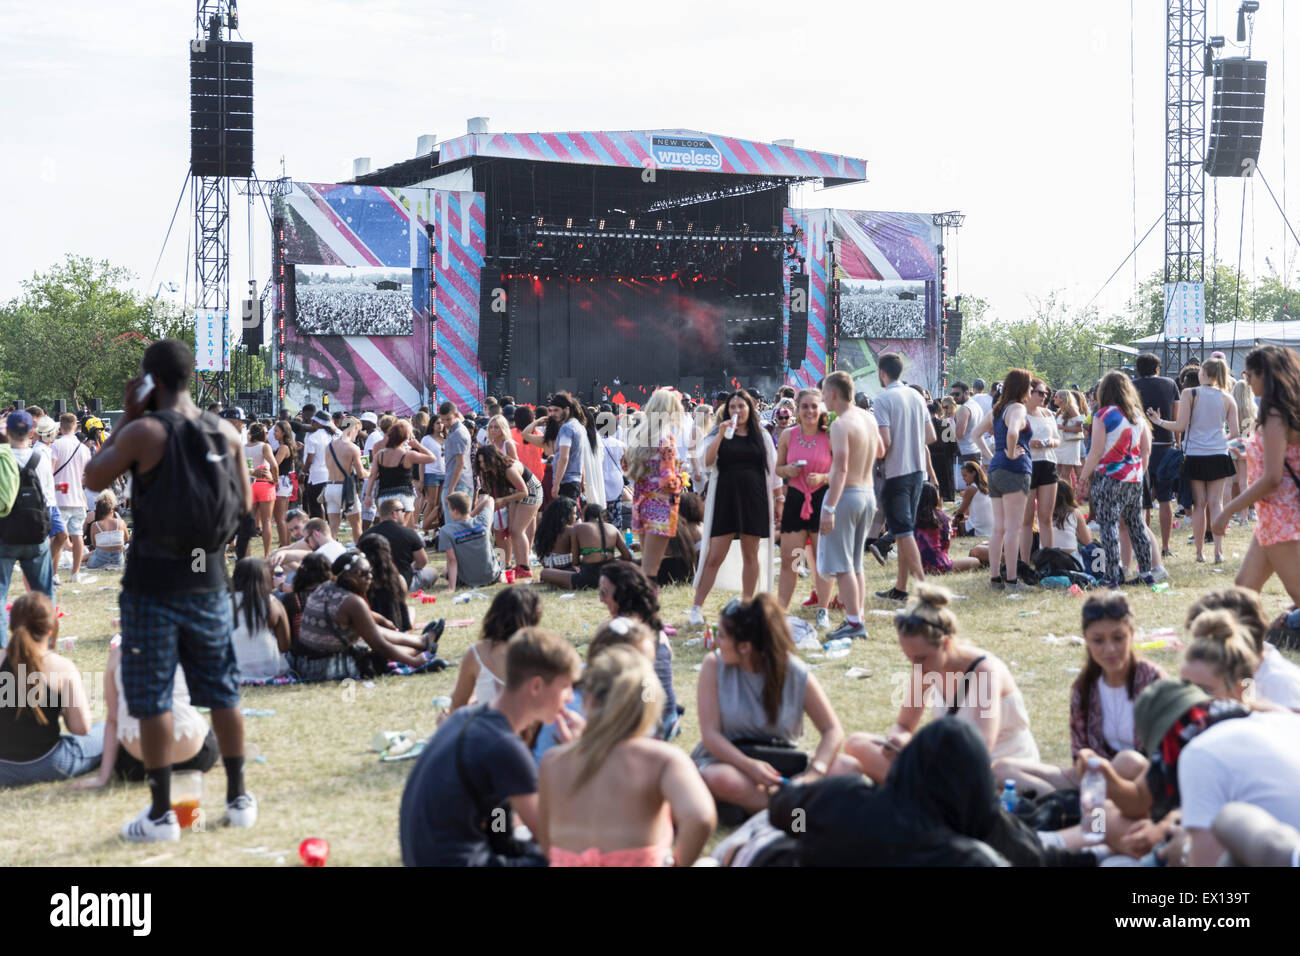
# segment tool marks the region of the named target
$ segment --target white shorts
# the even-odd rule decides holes
[[[324,492],[324,499],[327,515],[351,515],[358,514],[360,510],[359,497],[354,500],[350,509],[345,512],[342,506],[343,482],[336,483],[332,482],[326,485]]]
[[[79,535],[83,533],[87,514],[87,509],[81,507],[67,506],[60,506],[58,509],[70,534]]]

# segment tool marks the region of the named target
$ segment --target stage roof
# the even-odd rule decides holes
[[[866,161],[831,153],[679,129],[669,130],[469,134],[438,144],[436,155],[404,163],[418,162],[426,175],[437,175],[448,164],[479,158],[638,168],[822,180],[827,188],[866,180]],[[396,170],[397,166],[358,177],[358,182],[368,182],[383,173]]]
[[[1222,322],[1205,326],[1205,345],[1207,349],[1253,346],[1257,344],[1273,344],[1294,347],[1300,344],[1300,320],[1261,322],[1240,320],[1235,322]],[[1135,341],[1131,344],[1140,348],[1164,344],[1167,340],[1163,334],[1154,334]],[[1199,347],[1200,337],[1190,340]]]

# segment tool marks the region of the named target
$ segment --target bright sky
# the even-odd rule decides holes
[[[370,156],[376,168],[413,156],[418,135],[431,132],[446,140],[464,133],[466,117],[488,115],[494,132],[687,128],[766,141],[793,136],[796,144],[867,159],[869,182],[827,191],[801,190],[804,205],[915,211],[963,210],[968,216],[958,242],[961,291],[987,298],[1003,318],[1026,314],[1029,298],[1061,288],[1076,306],[1088,301],[1163,209],[1165,5],[1154,0],[1097,0],[1087,5],[1007,0],[984,5],[962,0],[832,0],[806,8],[757,0],[660,0],[656,3],[494,0],[246,0],[240,7],[242,38],[254,42],[256,167],[264,179],[279,176],[281,156],[291,177],[308,182],[350,178],[352,157]],[[188,164],[188,42],[194,35],[192,1],[0,0],[0,176],[11,185],[0,240],[0,300],[18,294],[19,282],[74,251],[128,266],[145,289],[157,260]],[[1259,168],[1282,200],[1284,87],[1300,81],[1284,75],[1282,1],[1264,0],[1256,20],[1254,56],[1269,60],[1266,132]],[[1243,266],[1248,274],[1297,269],[1297,248],[1258,177],[1246,185]],[[1219,181],[1219,258],[1236,262],[1243,183]],[[192,211],[183,207],[154,282],[184,282]],[[239,299],[249,274],[245,199],[233,195],[231,299]],[[1237,3],[1209,0],[1209,33],[1234,39]],[[253,276],[269,276],[269,224],[254,210]],[[1103,309],[1119,309],[1134,286],[1130,264],[1098,300]],[[1164,236],[1157,228],[1136,257],[1139,276],[1161,266]],[[1287,34],[1300,39],[1300,10],[1293,10]],[[1289,210],[1300,221],[1300,182]],[[1207,220],[1213,216],[1212,181],[1207,179]],[[1207,221],[1207,256],[1216,235]]]

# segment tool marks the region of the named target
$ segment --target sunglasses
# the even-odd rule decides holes
[[[1030,391],[1032,394],[1039,395],[1045,397],[1049,394],[1045,389],[1034,389]]]
[[[779,419],[788,419],[791,417],[789,412],[785,411],[778,413],[776,417]]]
[[[1104,598],[1091,598],[1084,605],[1082,609],[1082,619],[1085,626],[1105,618],[1113,620],[1122,620],[1130,615],[1130,607],[1125,596],[1118,594]]]
[[[723,608],[721,612],[721,616],[730,619],[738,616],[742,608],[742,601],[738,598],[732,598]]]

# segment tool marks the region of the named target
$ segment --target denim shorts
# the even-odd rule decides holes
[[[999,468],[988,473],[988,494],[991,499],[996,499],[1006,495],[1018,493],[1029,494],[1031,483],[1031,474],[1027,472],[1017,472]]]
[[[921,492],[926,476],[925,472],[915,472],[885,479],[881,504],[884,513],[886,529],[895,539],[912,535],[915,528],[915,520]]]
[[[58,534],[67,532],[67,527],[61,512],[57,506],[48,506],[48,511],[50,515],[51,525],[48,537],[52,541]]]
[[[425,474],[423,477],[423,487],[427,488],[432,487],[441,487],[444,481],[445,476],[440,474]]]
[[[122,634],[122,686],[130,715],[142,720],[172,710],[174,676],[178,662],[183,667],[193,705],[219,710],[236,707],[240,699],[237,662],[231,641],[233,621],[231,600],[228,591],[148,594],[123,591],[120,598]]]

